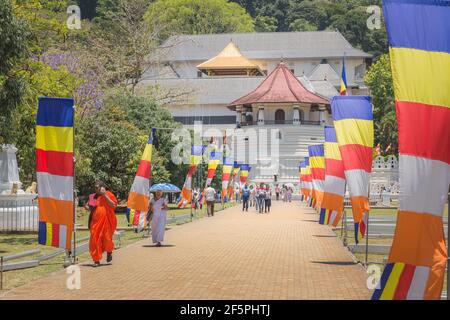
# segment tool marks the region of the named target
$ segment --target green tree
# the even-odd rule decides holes
[[[297,19],[289,25],[289,29],[292,31],[317,31],[317,27],[306,20],[307,19],[300,18],[298,19]]]
[[[173,34],[203,34],[222,33],[245,32],[254,32],[254,21],[246,11],[237,4],[223,0],[211,0],[207,1],[201,0],[157,0],[151,4],[146,15],[146,19],[148,23],[155,23],[166,28],[161,34],[163,40]]]
[[[258,32],[275,32],[277,29],[277,25],[278,21],[275,18],[266,16],[261,16],[261,15],[256,17],[255,22],[255,31]]]
[[[11,115],[13,111],[20,103],[23,95],[24,87],[24,82],[17,70],[20,62],[26,57],[28,52],[26,45],[28,34],[24,21],[16,17],[13,13],[13,9],[10,1],[1,1],[0,4],[0,93],[0,143],[7,142],[11,142]]]
[[[390,144],[392,144],[392,151],[397,153],[398,147],[398,132],[394,100],[394,94],[392,76],[389,56],[388,54],[384,54],[372,65],[366,74],[365,78],[365,82],[370,89],[370,93],[372,98],[372,102],[374,107],[375,145],[380,143],[383,150],[385,148]]]

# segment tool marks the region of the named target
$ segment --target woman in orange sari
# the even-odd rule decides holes
[[[117,220],[115,214],[115,209],[118,203],[116,197],[109,191],[104,183],[98,180],[95,184],[95,188],[94,203],[89,204],[91,212],[89,218],[90,239],[89,246],[91,256],[94,262],[95,267],[99,266],[102,258],[103,252],[107,251],[107,263],[112,262],[112,252],[114,249],[113,236],[117,226]]]

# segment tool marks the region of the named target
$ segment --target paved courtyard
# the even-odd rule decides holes
[[[364,269],[353,262],[352,257],[329,227],[317,224],[318,215],[298,201],[291,203],[273,202],[272,213],[260,215],[251,209],[245,214],[237,207],[220,212],[213,217],[174,227],[166,232],[165,246],[158,248],[152,246],[148,238],[114,252],[113,265],[92,268],[87,264],[81,264],[81,290],[68,290],[66,286],[67,274],[62,271],[7,292],[2,298],[9,299],[251,299],[370,299],[370,292],[366,287],[366,275]]]

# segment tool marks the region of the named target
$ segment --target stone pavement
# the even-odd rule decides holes
[[[132,244],[115,252],[112,265],[93,268],[86,264],[81,264],[81,290],[67,290],[66,285],[67,275],[64,270],[10,291],[3,295],[4,299],[215,299],[370,299],[370,292],[366,287],[366,273],[362,267],[354,263],[350,254],[328,226],[322,226],[317,223],[318,215],[298,201],[291,203],[273,202],[272,212],[268,214],[256,214],[253,208],[244,214],[239,206],[217,213],[213,218],[206,218],[183,225],[171,227],[166,233],[165,246],[159,248],[150,246],[150,240],[146,239]]]

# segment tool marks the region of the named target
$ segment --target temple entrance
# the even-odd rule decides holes
[[[285,111],[281,109],[278,109],[275,113],[275,124],[284,124],[285,122]]]

